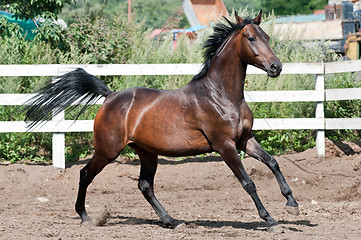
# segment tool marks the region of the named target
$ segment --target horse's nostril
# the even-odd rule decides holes
[[[271,64],[270,67],[271,71],[273,71],[273,72],[277,70],[277,65],[275,64]]]

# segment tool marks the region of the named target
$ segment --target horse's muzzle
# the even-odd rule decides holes
[[[282,63],[280,61],[276,61],[272,63],[268,66],[267,72],[269,76],[274,78],[279,76],[282,70]]]

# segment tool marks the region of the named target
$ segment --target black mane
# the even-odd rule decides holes
[[[243,23],[239,24],[231,22],[231,21],[224,17],[226,23],[219,22],[213,27],[214,33],[208,38],[203,47],[204,51],[203,55],[205,60],[202,66],[201,70],[198,74],[194,76],[192,80],[197,80],[201,79],[205,75],[209,68],[214,55],[216,55],[219,49],[224,43],[232,34],[238,30],[242,30],[246,25],[254,23],[253,19],[249,17],[245,18]]]

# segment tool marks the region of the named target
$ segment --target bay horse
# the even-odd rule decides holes
[[[267,222],[269,231],[281,233],[282,229],[266,210],[257,194],[255,185],[245,170],[237,151],[241,150],[265,164],[273,173],[279,185],[282,194],[287,200],[286,209],[290,214],[299,215],[298,205],[274,157],[268,154],[258,143],[252,133],[253,115],[244,98],[244,87],[247,65],[251,64],[265,71],[272,78],[278,77],[282,69],[282,64],[269,45],[269,36],[260,28],[262,9],[256,18],[241,18],[235,13],[236,23],[225,18],[225,23],[220,22],[214,26],[214,33],[209,37],[204,46],[205,61],[200,72],[186,85],[179,89],[169,91],[136,87],[113,93],[99,78],[87,73],[82,69],[78,69],[59,77],[58,81],[47,85],[39,90],[39,94],[31,100],[32,105],[26,107],[26,121],[30,121],[30,128],[42,121],[50,119],[54,111],[60,111],[70,106],[75,101],[82,97],[82,102],[92,103],[102,96],[106,98],[95,117],[94,128],[94,155],[86,166],[81,169],[78,193],[75,208],[83,223],[91,220],[85,208],[85,203],[87,188],[94,178],[104,167],[115,159],[127,144],[138,154],[141,166],[138,186],[145,198],[154,209],[165,226],[175,228],[184,223],[169,215],[156,198],[153,191],[154,179],[158,162],[158,155],[175,157],[217,152],[233,172],[245,190],[251,197],[255,204],[260,217]],[[79,114],[88,106],[84,105]]]

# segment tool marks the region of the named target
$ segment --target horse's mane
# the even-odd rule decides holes
[[[203,55],[205,60],[202,66],[201,70],[198,74],[194,76],[192,80],[198,80],[202,78],[206,73],[210,67],[211,62],[214,56],[223,45],[228,38],[235,32],[244,28],[247,24],[255,23],[253,19],[249,17],[245,18],[243,23],[239,24],[231,22],[230,20],[224,17],[225,23],[219,22],[213,27],[214,33],[208,38],[203,47],[203,51],[204,51]]]

